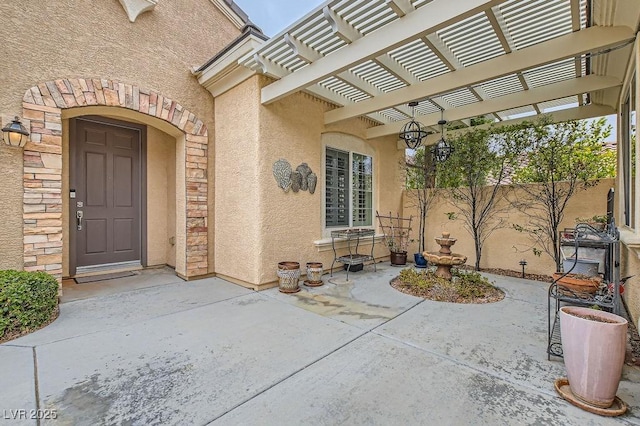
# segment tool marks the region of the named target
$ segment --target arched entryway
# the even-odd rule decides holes
[[[208,131],[203,122],[177,102],[156,92],[116,81],[104,79],[60,79],[39,84],[26,91],[23,100],[23,117],[30,122],[30,140],[24,149],[23,212],[24,234],[24,270],[43,270],[62,279],[63,241],[62,209],[63,135],[62,127],[63,111],[72,108],[109,107],[116,111],[122,108],[152,117],[170,125],[182,135],[179,151],[182,166],[177,172],[184,177],[184,188],[178,192],[181,198],[176,204],[185,207],[176,212],[176,272],[187,279],[208,274],[208,246],[207,242],[208,224],[207,170],[208,160]]]

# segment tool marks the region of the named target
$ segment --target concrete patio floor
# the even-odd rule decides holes
[[[57,420],[42,420],[42,424],[96,425],[101,424],[198,424],[305,425],[309,424],[442,425],[585,425],[640,424],[640,368],[625,367],[618,396],[630,405],[630,413],[618,418],[605,418],[582,411],[559,398],[552,387],[554,379],[566,375],[562,360],[546,360],[547,308],[547,284],[497,276],[488,276],[507,293],[504,301],[483,305],[461,305],[427,301],[397,292],[388,283],[401,270],[383,263],[349,275],[354,284],[332,285],[325,274],[325,285],[288,296],[273,289],[257,293],[215,278],[184,283],[167,270],[146,270],[133,277],[66,287],[60,317],[48,327],[0,346],[0,424],[36,424],[35,420],[11,420],[17,410],[56,410]]]

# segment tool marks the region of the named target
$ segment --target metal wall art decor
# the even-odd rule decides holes
[[[300,189],[304,190],[305,192],[308,188],[308,177],[311,172],[311,170],[307,163],[301,163],[296,169],[297,172],[300,173],[301,177],[301,185]]]
[[[297,171],[293,171],[290,176],[291,180],[291,188],[293,192],[297,193],[302,187],[302,178],[301,173]]]
[[[317,181],[317,176],[315,173],[311,172],[308,177],[308,190],[310,194],[313,194],[315,192]]]
[[[289,162],[284,159],[278,159],[273,166],[273,174],[278,186],[286,192],[290,189],[294,192],[304,191],[308,190],[310,194],[314,194],[317,183],[317,176],[306,163],[301,163],[294,172]]]
[[[287,160],[283,159],[279,159],[274,163],[273,168],[273,174],[278,186],[284,190],[284,192],[288,192],[288,191],[291,186],[291,174],[292,170],[291,166]]]

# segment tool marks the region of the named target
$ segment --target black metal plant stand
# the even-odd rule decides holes
[[[353,265],[357,265],[372,261],[374,266],[374,272],[376,268],[374,256],[375,233],[375,229],[348,229],[344,230],[331,231],[332,245],[334,256],[332,263],[330,276],[333,277],[333,267],[336,261],[347,265],[347,274],[346,279],[348,280],[350,270]],[[371,250],[369,254],[362,254],[358,252],[361,239],[371,237]],[[340,256],[337,255],[336,242],[337,239],[343,239],[347,241],[348,254]]]
[[[604,249],[604,279],[595,294],[577,292],[562,286],[556,279],[550,286],[548,292],[548,344],[547,351],[549,360],[552,356],[563,357],[560,332],[559,315],[560,308],[567,305],[591,307],[596,306],[602,309],[619,315],[622,309],[620,294],[621,281],[620,276],[620,261],[619,232],[613,221],[607,225],[606,231],[599,231],[585,223],[578,224],[574,230],[564,230],[560,243],[565,247],[573,247],[574,251],[572,256],[574,260],[573,266],[562,275],[559,279],[571,272],[578,260],[578,248],[585,248]]]

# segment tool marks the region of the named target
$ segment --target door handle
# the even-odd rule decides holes
[[[80,231],[82,230],[82,226],[83,212],[82,210],[78,210],[76,213],[77,230]]]

